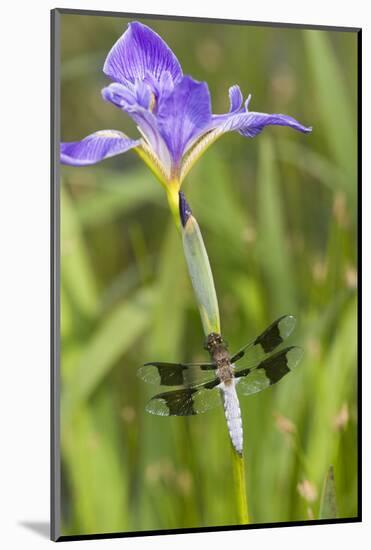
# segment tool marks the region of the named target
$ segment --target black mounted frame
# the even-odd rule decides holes
[[[60,16],[64,14],[109,17],[135,17],[144,20],[149,19],[193,21],[242,25],[340,31],[357,33],[358,74],[357,91],[358,106],[357,121],[358,147],[357,157],[358,189],[358,271],[359,275],[358,340],[358,350],[361,350],[361,307],[362,285],[361,275],[362,263],[361,253],[362,243],[361,227],[362,223],[361,199],[362,161],[362,28],[328,26],[233,20],[162,15],[57,8],[51,11],[51,189],[51,435],[51,508],[50,531],[52,540],[59,541],[101,539],[156,535],[256,529],[291,526],[350,523],[362,522],[362,418],[361,414],[362,376],[360,354],[358,358],[358,513],[357,517],[320,520],[312,520],[244,525],[235,525],[215,527],[189,528],[131,532],[100,533],[84,535],[64,536],[60,533],[61,466],[60,453],[60,297],[60,210],[59,183],[60,100]]]

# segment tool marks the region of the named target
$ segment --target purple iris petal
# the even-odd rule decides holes
[[[150,110],[143,107],[139,104],[134,92],[130,90],[125,85],[117,83],[113,83],[102,90],[102,95],[105,100],[110,102],[129,114],[137,125],[156,155],[162,162],[165,168],[169,171],[171,162],[169,153],[164,140],[160,134],[158,127],[158,122],[155,116]]]
[[[170,95],[173,92],[175,83],[169,71],[164,71],[161,75],[159,83],[157,87],[157,96],[156,96],[158,100],[164,99]],[[157,110],[157,103],[155,106],[155,110]]]
[[[179,80],[182,76],[182,69],[175,55],[158,34],[148,27],[138,22],[133,22],[128,25],[126,32],[119,38],[110,51],[106,59],[103,69],[104,73],[114,81],[124,83],[128,81],[133,82],[137,79],[143,80],[147,74],[152,75],[158,82],[163,71],[169,71],[174,81]]]
[[[166,143],[172,158],[175,167],[178,165],[183,155],[189,147],[207,128],[211,122],[211,113],[210,96],[207,84],[203,82],[198,82],[194,80],[189,76],[185,76],[174,88],[173,92],[159,101],[157,116],[159,130]]]
[[[133,84],[129,83],[129,85],[118,83],[112,83],[108,86],[102,89],[102,95],[105,100],[126,111],[137,107],[139,111],[142,108],[149,111],[151,106],[153,95],[148,85],[142,81],[138,81]]]
[[[113,83],[108,86],[102,89],[102,95],[103,99],[114,104],[116,106],[120,108],[125,110],[137,104],[137,100],[134,88],[133,86],[129,87],[120,83]]]
[[[82,166],[96,163],[106,158],[111,157],[124,152],[140,144],[140,140],[132,140],[119,131],[113,130],[102,130],[92,134],[77,142],[65,142],[60,144],[60,159],[62,163],[75,166]]]
[[[287,115],[279,114],[268,114],[256,112],[244,112],[236,114],[232,113],[229,115],[213,115],[212,128],[219,128],[222,132],[237,131],[243,136],[252,138],[256,136],[267,126],[272,125],[287,126],[304,133],[310,133],[313,129],[310,127],[306,127],[301,124],[294,118]]]
[[[153,95],[148,85],[143,81],[137,80],[134,85],[135,92],[136,98],[137,103],[142,107],[146,109],[150,109],[152,101]]]

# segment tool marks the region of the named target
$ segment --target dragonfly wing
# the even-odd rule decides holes
[[[296,320],[294,316],[290,315],[285,315],[276,320],[263,332],[254,340],[245,346],[234,355],[231,359],[233,363],[237,361],[241,358],[246,355],[250,361],[258,361],[277,347],[291,334],[296,324]]]
[[[210,378],[210,371],[215,370],[216,366],[212,363],[200,363],[190,364],[176,363],[155,362],[151,363],[147,363],[142,367],[138,369],[138,376],[144,381],[149,383],[167,386],[173,386],[186,385],[198,383],[207,377]]]
[[[152,414],[163,416],[183,416],[199,414],[207,411],[221,404],[222,402],[218,386],[220,380],[213,380],[213,381],[194,387],[180,389],[162,393],[155,395],[148,403],[146,407],[146,411]]]
[[[240,371],[235,374],[238,392],[242,395],[248,395],[259,392],[276,383],[297,366],[301,359],[303,354],[302,347],[291,346],[280,351],[272,355],[260,363],[253,369],[248,368]]]

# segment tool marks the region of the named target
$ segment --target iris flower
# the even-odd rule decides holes
[[[212,114],[211,99],[207,83],[194,80],[191,76],[183,75],[181,65],[173,52],[156,32],[139,22],[132,22],[110,50],[103,66],[103,71],[113,82],[102,90],[102,98],[128,114],[136,124],[141,135],[138,139],[132,139],[119,130],[100,130],[79,141],[61,143],[61,163],[77,166],[90,165],[132,149],[143,159],[166,189],[172,211],[178,211],[178,194],[181,184],[193,165],[213,142],[226,132],[235,131],[248,138],[256,137],[266,126],[273,125],[287,126],[304,133],[310,132],[311,128],[302,125],[292,117],[281,114],[271,114],[249,111],[250,94],[245,102],[239,86],[234,84],[229,90],[230,110],[225,114]]]

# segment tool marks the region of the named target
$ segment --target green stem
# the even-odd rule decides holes
[[[237,508],[237,515],[239,524],[250,524],[247,497],[246,483],[245,476],[245,470],[243,456],[239,455],[231,445],[232,458],[232,462],[234,482],[234,486]]]
[[[204,332],[206,337],[212,332],[221,334],[218,302],[212,273],[207,253],[199,226],[196,219],[192,214],[188,205],[183,194],[181,199],[182,203],[181,207],[182,211],[181,230],[182,235],[184,252],[196,299],[199,309]],[[244,460],[232,446],[232,463],[238,522],[240,524],[248,524],[249,520],[245,477]]]
[[[179,232],[181,228],[181,224],[179,210],[179,193],[178,188],[175,184],[173,185],[169,185],[166,190],[168,203],[175,222],[176,226]]]

